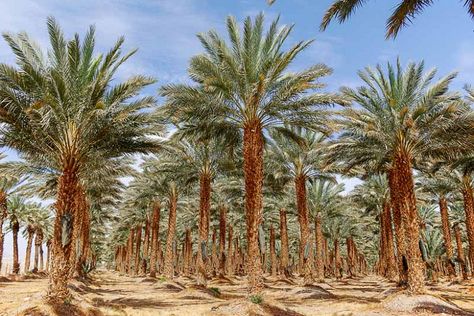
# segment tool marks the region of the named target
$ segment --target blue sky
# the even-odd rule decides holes
[[[455,70],[461,72],[453,85],[453,89],[461,89],[464,84],[474,81],[474,24],[465,11],[461,1],[439,1],[415,19],[414,24],[403,30],[395,40],[385,40],[385,21],[397,1],[370,1],[343,25],[334,23],[323,33],[319,32],[319,24],[326,8],[333,0],[277,0],[273,6],[268,6],[265,0],[40,0],[5,0],[0,11],[0,31],[16,32],[25,31],[38,41],[42,47],[47,47],[46,17],[51,15],[57,18],[69,37],[76,32],[83,35],[90,24],[96,25],[97,49],[102,52],[108,50],[119,36],[124,35],[126,39],[126,49],[139,48],[138,53],[124,65],[118,75],[118,80],[137,73],[150,75],[158,79],[158,83],[148,89],[146,93],[155,94],[160,84],[183,81],[187,79],[186,71],[189,58],[202,51],[200,44],[196,37],[197,33],[213,29],[225,33],[225,17],[231,14],[241,21],[247,16],[253,16],[263,11],[269,21],[280,15],[282,24],[295,24],[294,30],[288,41],[291,44],[301,40],[315,39],[313,45],[300,55],[292,69],[299,69],[317,63],[324,63],[334,69],[333,75],[325,79],[329,90],[337,90],[341,85],[356,86],[360,83],[356,72],[366,66],[393,61],[399,56],[403,62],[425,60],[427,68],[438,67],[440,76]],[[2,40],[0,43],[0,62],[14,62],[13,55]]]
[[[45,46],[47,36],[45,20],[48,15],[54,15],[69,35],[76,31],[82,35],[91,23],[97,27],[98,49],[107,50],[120,35],[125,35],[127,48],[138,47],[140,52],[125,65],[120,74],[145,73],[158,78],[159,82],[150,92],[155,92],[159,84],[185,80],[187,63],[191,56],[202,51],[195,34],[213,28],[223,33],[225,18],[230,14],[241,20],[246,16],[254,16],[262,10],[270,21],[280,14],[282,23],[295,25],[294,31],[288,42],[310,39],[315,39],[314,43],[297,61],[296,68],[322,62],[334,68],[334,74],[327,80],[330,89],[336,90],[340,85],[355,85],[359,82],[355,72],[365,66],[388,61],[400,56],[403,62],[425,60],[428,67],[437,66],[442,74],[455,70],[462,71],[454,87],[459,89],[464,83],[474,80],[474,26],[464,9],[461,1],[439,1],[414,20],[414,24],[403,30],[396,40],[384,40],[385,22],[396,1],[371,1],[362,8],[344,25],[332,24],[326,32],[320,33],[318,26],[325,9],[329,6],[332,0],[279,0],[270,8],[264,0],[98,0],[65,1],[61,0],[7,0],[0,13],[0,31],[26,31]],[[11,62],[13,58],[2,41],[0,45],[0,60]]]
[[[346,23],[342,25],[334,23],[323,33],[319,32],[319,24],[324,11],[333,0],[278,0],[270,8],[264,0],[82,0],[4,0],[0,12],[0,31],[16,32],[26,31],[43,46],[47,47],[46,17],[50,15],[56,17],[69,36],[76,32],[83,35],[90,24],[96,25],[97,50],[104,51],[111,47],[119,36],[125,35],[127,48],[139,48],[138,52],[122,69],[118,75],[119,79],[134,74],[146,74],[158,78],[158,83],[145,92],[155,94],[160,84],[185,81],[188,59],[203,50],[195,35],[213,28],[224,34],[226,16],[233,15],[240,21],[249,15],[254,16],[263,10],[269,21],[281,14],[281,23],[296,25],[288,42],[295,43],[300,40],[315,39],[313,45],[302,54],[294,65],[295,70],[317,63],[324,63],[334,69],[333,75],[326,79],[327,89],[334,91],[343,85],[356,86],[360,83],[356,71],[366,66],[393,61],[399,56],[402,62],[425,60],[427,68],[438,67],[440,77],[451,71],[459,71],[459,75],[451,88],[460,90],[464,84],[474,82],[474,25],[460,1],[437,1],[420,16],[394,40],[385,40],[385,21],[397,1],[370,1]],[[0,62],[13,63],[13,55],[2,40],[0,44]],[[6,250],[8,256],[10,244],[7,239]],[[354,181],[348,181],[347,186],[352,187]]]

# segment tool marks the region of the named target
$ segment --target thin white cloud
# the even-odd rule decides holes
[[[117,77],[122,80],[128,73],[132,74],[141,73],[159,77],[161,84],[164,81],[181,80],[186,71],[187,63],[190,57],[202,51],[201,46],[195,34],[223,25],[223,22],[200,9],[199,3],[188,0],[160,0],[144,2],[139,5],[134,1],[124,0],[119,1],[115,0],[85,0],[72,4],[68,1],[48,0],[42,1],[40,5],[37,1],[27,0],[8,1],[0,12],[0,32],[8,31],[13,32],[26,31],[44,47],[47,46],[46,16],[52,15],[56,17],[68,36],[75,32],[84,33],[90,25],[96,25],[97,51],[106,51],[112,46],[118,37],[124,35],[126,39],[125,49],[139,48],[139,52],[129,60]],[[2,61],[13,62],[14,58],[4,42],[0,43],[0,57]]]

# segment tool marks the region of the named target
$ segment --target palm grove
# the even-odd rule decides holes
[[[2,178],[0,189],[1,227],[13,233],[14,261],[12,273],[20,273],[17,239],[21,227],[28,242],[24,271],[29,274],[33,240],[35,249],[33,272],[44,269],[50,276],[48,299],[69,299],[68,280],[75,277],[85,278],[99,263],[129,275],[171,278],[181,275],[196,278],[197,285],[204,286],[211,277],[227,280],[234,275],[247,276],[249,297],[261,296],[266,276],[290,280],[298,276],[305,285],[330,279],[376,273],[398,282],[413,294],[423,293],[426,279],[469,277],[474,261],[474,204],[472,179],[473,91],[458,92],[448,89],[456,74],[449,74],[436,81],[436,70],[426,70],[423,63],[411,63],[403,67],[399,61],[358,72],[363,85],[355,89],[342,88],[339,93],[325,93],[323,79],[332,73],[323,63],[294,71],[294,61],[312,42],[304,41],[288,46],[292,26],[280,26],[277,18],[266,29],[262,14],[238,24],[232,16],[226,20],[227,36],[211,31],[197,35],[204,51],[189,61],[190,84],[170,84],[160,87],[161,105],[154,96],[144,96],[143,89],[156,82],[153,78],[137,75],[117,84],[116,71],[136,52],[122,53],[123,37],[105,54],[95,54],[94,28],[90,28],[82,40],[78,34],[68,41],[54,19],[47,19],[50,46],[46,54],[25,33],[3,35],[16,58],[16,66],[0,64],[0,96],[1,146],[19,153],[21,161],[0,163]],[[335,175],[358,177],[364,181],[347,195]],[[32,197],[54,201],[49,209],[31,201]],[[45,264],[43,260],[43,243],[48,248]]]

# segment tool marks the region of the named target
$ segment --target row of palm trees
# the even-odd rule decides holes
[[[146,172],[138,175],[130,184],[120,218],[126,218],[118,223],[112,237],[111,256],[117,270],[132,275],[156,275],[157,271],[171,278],[180,275],[188,276],[195,275],[198,284],[205,285],[208,278],[213,277],[225,278],[234,275],[246,275],[244,248],[246,243],[240,220],[242,216],[243,189],[240,175],[223,170],[213,180],[210,214],[197,216],[200,206],[197,201],[202,201],[202,190],[186,189],[200,171],[199,165],[208,165],[200,161],[200,152],[185,150],[180,146],[190,144],[174,135],[166,145],[171,154],[163,152],[160,156],[144,163]],[[310,251],[321,249],[319,254],[306,255],[301,247],[299,216],[291,173],[286,172],[290,159],[280,160],[282,153],[291,153],[299,144],[281,138],[282,144],[267,147],[267,161],[271,167],[267,173],[266,182],[269,187],[264,193],[264,212],[262,224],[259,228],[259,254],[263,271],[286,279],[298,272],[305,276],[304,284],[310,284],[328,277],[355,276],[366,272],[365,261],[378,273],[392,280],[398,280],[388,181],[385,175],[372,176],[359,186],[348,196],[342,196],[343,187],[337,184],[328,174],[325,178],[320,174],[308,183],[309,221],[311,228]],[[420,177],[416,189],[420,192],[417,204],[420,220],[420,241],[426,251],[422,255],[424,270],[433,279],[450,273],[449,268],[454,268],[453,252],[444,251],[441,220],[436,214],[431,196],[423,192],[426,188],[425,179]],[[166,197],[169,193],[161,190],[172,178],[180,194],[176,201],[177,209],[170,209]],[[451,207],[451,222],[455,224],[455,230],[461,238],[460,227],[464,221],[462,207],[454,203]],[[462,240],[458,238],[458,260],[464,278],[466,274]],[[162,251],[169,235],[175,236],[167,254]],[[203,249],[202,226],[204,222],[209,232],[205,235]],[[172,226],[166,214],[173,210]],[[312,265],[307,264],[307,256],[314,260]],[[173,268],[164,270],[165,262]],[[320,142],[317,148],[329,145]],[[307,272],[302,263],[310,267]],[[374,242],[374,235],[380,237]],[[226,225],[230,217],[231,225]],[[300,258],[295,258],[294,254],[299,254]]]
[[[23,161],[12,164],[7,172],[24,176],[29,190],[40,197],[54,199],[55,218],[51,244],[52,252],[48,297],[54,300],[69,298],[68,279],[88,271],[102,260],[109,220],[114,220],[114,210],[120,209],[121,229],[114,230],[113,241],[121,240],[122,254],[134,257],[134,268],[155,275],[160,255],[160,209],[166,205],[168,221],[161,273],[170,277],[174,276],[177,231],[185,234],[190,222],[183,219],[182,210],[187,208],[189,220],[199,221],[196,262],[197,281],[204,286],[209,268],[208,242],[212,209],[244,209],[245,226],[240,215],[236,215],[227,240],[232,243],[234,234],[247,233],[239,239],[240,252],[251,295],[259,295],[263,288],[263,272],[267,216],[278,216],[282,204],[293,205],[297,215],[299,234],[299,267],[306,284],[313,282],[313,271],[322,280],[323,235],[318,226],[334,233],[331,239],[336,259],[343,230],[356,231],[365,219],[359,212],[337,211],[338,216],[324,216],[332,202],[336,209],[354,209],[354,203],[340,203],[340,198],[328,199],[310,195],[314,191],[330,189],[320,180],[334,181],[335,173],[366,178],[378,175],[387,176],[389,197],[387,209],[393,219],[399,281],[407,283],[410,293],[421,293],[424,286],[424,265],[419,245],[420,227],[419,200],[415,191],[414,172],[428,172],[437,180],[440,170],[461,170],[470,258],[474,252],[474,223],[470,160],[472,140],[472,112],[467,99],[448,89],[456,74],[450,74],[433,83],[436,71],[425,72],[424,65],[411,63],[404,70],[398,61],[385,70],[380,66],[359,73],[365,85],[357,89],[343,88],[340,93],[327,93],[321,80],[332,72],[322,63],[292,72],[293,61],[312,41],[303,41],[287,48],[292,26],[280,26],[277,18],[267,29],[261,14],[253,18],[247,17],[240,28],[233,16],[226,19],[228,40],[213,31],[197,35],[205,51],[190,60],[189,75],[192,83],[164,85],[159,92],[166,102],[158,108],[155,97],[142,95],[142,89],[154,83],[155,79],[138,75],[120,83],[113,81],[116,70],[136,52],[122,54],[123,37],[105,54],[95,55],[94,28],[90,28],[82,41],[78,35],[67,41],[56,21],[50,17],[47,23],[51,46],[47,55],[24,33],[3,35],[18,60],[16,67],[0,63],[0,144],[17,151]],[[347,236],[349,262],[354,262],[354,254],[362,254],[360,241]],[[131,167],[133,154],[146,154],[139,173]],[[292,273],[286,249],[282,249],[283,272]],[[125,192],[121,177],[132,176],[133,180]],[[193,257],[189,232],[186,244],[187,258]],[[310,224],[311,211],[315,224],[314,244]],[[114,243],[112,248],[117,256],[119,250]],[[166,126],[172,126],[171,132],[165,134]],[[229,221],[225,216],[222,225]]]
[[[5,203],[2,208],[3,212],[1,219],[0,260],[0,271],[2,266],[4,247],[4,241],[5,233],[11,233],[12,237],[13,256],[11,273],[18,275],[20,272],[20,266],[18,240],[20,232],[27,243],[23,268],[23,273],[47,271],[50,253],[51,219],[50,211],[46,208],[42,207],[39,203],[28,202],[19,195],[12,195],[8,198],[6,198]],[[43,247],[44,243],[47,247],[47,256],[45,264]],[[34,249],[33,266],[31,263],[31,258]],[[6,229],[2,229],[5,225]]]
[[[198,211],[203,194],[200,189],[187,189],[186,181],[189,177],[174,173],[177,165],[186,168],[186,162],[194,162],[193,156],[183,157],[175,156],[175,164],[167,173],[161,164],[170,165],[165,159],[146,161],[145,165],[154,164],[153,173],[147,168],[130,183],[124,203],[121,207],[121,220],[117,222],[111,239],[110,258],[117,270],[135,276],[156,276],[157,271],[171,279],[178,275],[190,276],[194,275],[197,283],[204,286],[209,278],[218,277],[222,280],[234,275],[247,275],[245,247],[246,243],[245,228],[242,222],[243,194],[241,176],[223,173],[213,179],[210,213],[205,215]],[[323,245],[315,248],[324,250],[321,254],[323,265],[312,265],[307,274],[295,255],[299,253],[300,238],[295,201],[295,191],[289,181],[282,188],[277,179],[273,188],[264,193],[264,219],[259,229],[259,255],[264,271],[288,280],[296,271],[306,276],[306,284],[312,283],[317,278],[316,267],[324,268],[317,280],[332,276],[339,277],[339,269],[359,271],[367,267],[363,251],[357,251],[362,245],[350,244],[358,261],[351,264],[344,260],[342,247],[346,239],[359,242],[373,238],[372,231],[365,235],[359,224],[364,222],[348,199],[342,197],[343,186],[330,180],[318,180],[311,184],[308,194],[310,202],[310,216],[313,220],[311,226],[312,233],[308,241],[312,252],[318,240]],[[173,191],[161,190],[172,177],[175,187],[180,194],[176,197]],[[204,222],[209,232],[202,241],[202,227]],[[169,202],[176,198],[176,209]],[[170,234],[174,240],[168,249]],[[313,252],[310,258],[320,258]],[[180,143],[172,143],[177,147]]]

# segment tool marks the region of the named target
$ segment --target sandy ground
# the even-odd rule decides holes
[[[173,281],[168,281],[162,278],[154,280],[142,277],[129,277],[108,271],[99,271],[94,274],[91,282],[84,283],[75,281],[72,286],[74,299],[70,310],[61,310],[54,312],[41,302],[47,287],[47,278],[29,279],[11,282],[0,282],[0,315],[49,315],[55,313],[61,315],[207,315],[284,315],[292,316],[313,315],[430,315],[434,312],[443,314],[474,315],[474,283],[470,281],[462,284],[451,284],[444,282],[428,286],[430,296],[408,299],[392,284],[381,278],[374,276],[356,279],[331,280],[311,287],[302,287],[287,281],[267,279],[263,302],[259,305],[251,303],[246,297],[245,286],[245,279],[215,280],[209,282],[207,289],[196,287],[193,279],[180,277]]]

